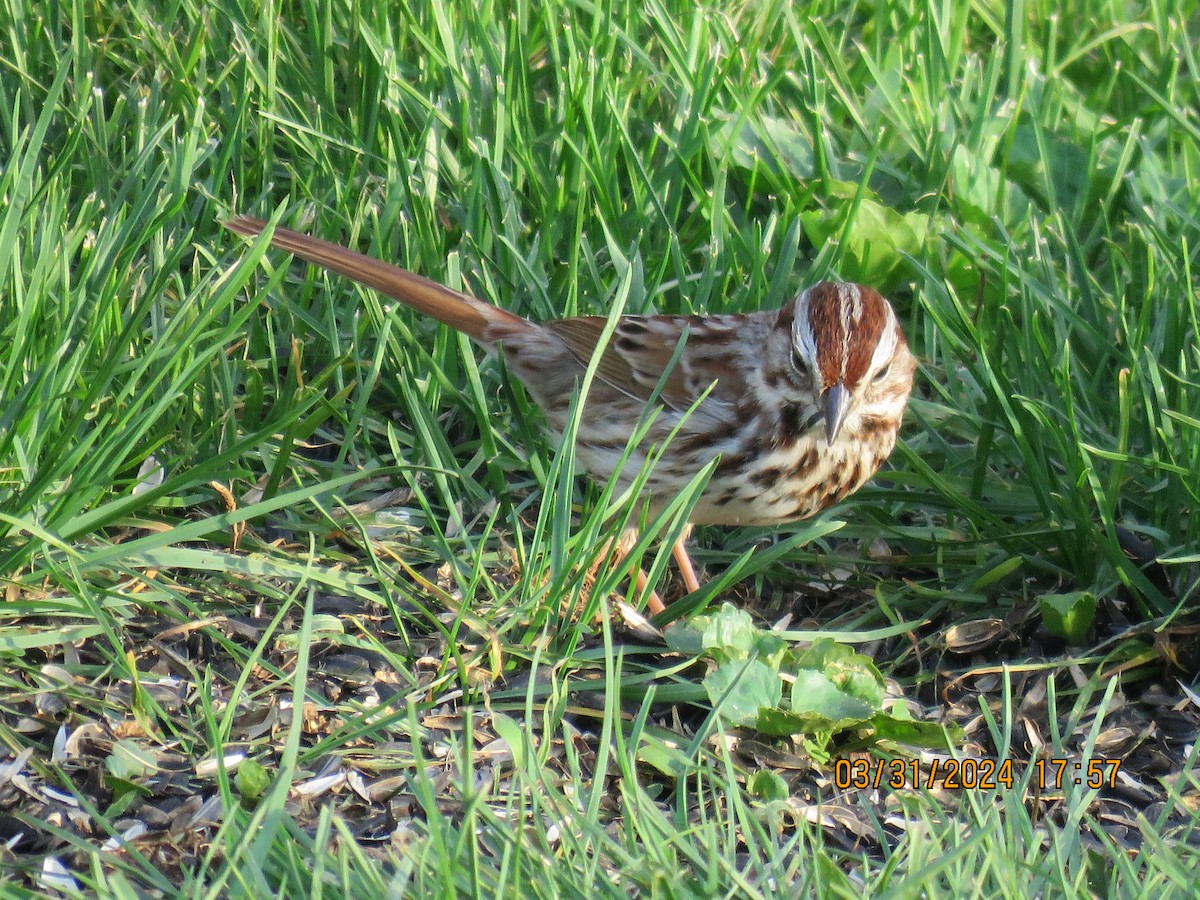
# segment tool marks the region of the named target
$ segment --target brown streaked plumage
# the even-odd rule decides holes
[[[892,452],[916,366],[890,304],[873,289],[853,284],[821,282],[778,309],[745,314],[622,316],[601,358],[579,424],[575,457],[582,470],[600,481],[616,475],[622,488],[633,482],[651,450],[679,426],[664,455],[648,475],[646,490],[653,502],[664,504],[715,457],[720,460],[690,518],[696,524],[765,525],[806,518],[857,490]],[[607,320],[603,317],[577,317],[537,323],[355,251],[282,227],[270,237],[275,246],[373,287],[470,336],[491,353],[499,353],[545,413],[551,429],[561,436],[573,392],[591,359]],[[660,413],[621,471],[616,472],[629,438],[661,379]],[[233,231],[252,238],[267,228],[265,221],[242,216],[225,223]],[[697,587],[681,541],[674,549],[690,591]],[[682,340],[678,361],[664,380],[662,376]]]

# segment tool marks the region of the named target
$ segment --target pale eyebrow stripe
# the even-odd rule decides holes
[[[889,304],[883,332],[880,336],[871,360],[871,370],[877,369],[880,363],[892,356],[898,343],[898,325],[894,313]]]

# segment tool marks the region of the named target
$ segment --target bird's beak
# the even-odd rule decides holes
[[[824,417],[828,444],[832,445],[840,432],[850,405],[851,394],[842,381],[840,381],[824,391],[823,396]]]

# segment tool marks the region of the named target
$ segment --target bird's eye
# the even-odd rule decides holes
[[[878,371],[873,378],[872,381],[877,384],[883,381],[888,375],[890,371],[890,363]]]
[[[809,371],[809,367],[804,357],[799,349],[794,349],[792,357],[793,364],[796,370],[801,374],[807,374]]]

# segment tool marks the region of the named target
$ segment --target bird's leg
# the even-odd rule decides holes
[[[687,523],[672,548],[672,554],[680,570],[682,579],[688,594],[700,590],[700,585],[686,547],[686,542],[692,534],[693,528],[692,523]]]
[[[692,523],[688,523],[672,546],[672,554],[680,570],[681,576],[687,593],[698,591],[700,586],[694,567],[687,550],[686,543],[693,531]],[[618,563],[628,555],[637,539],[638,533],[635,528],[627,528],[616,541],[612,541],[601,557],[610,552],[615,555],[615,563]],[[647,602],[647,610],[655,615],[664,611],[666,607],[656,590],[651,589]],[[648,575],[639,567],[634,578],[634,587],[637,594],[644,593],[649,583]]]
[[[656,615],[664,611],[666,607],[659,596],[656,590],[651,589],[647,602],[647,609],[652,615]],[[644,592],[649,580],[644,570],[639,567],[635,578],[636,591],[639,595]]]
[[[632,526],[624,530],[618,539],[610,541],[601,557],[611,552],[614,556],[614,564],[619,564],[631,551],[638,538],[638,530]],[[647,609],[652,614],[657,614],[665,610],[665,605],[655,590],[652,589],[647,600]],[[643,569],[639,566],[634,577],[634,589],[637,595],[644,593],[649,583],[648,577]]]
[[[679,537],[672,546],[672,554],[680,570],[681,576],[687,593],[698,591],[700,586],[694,567],[687,550],[686,543],[693,531],[693,524],[687,523]],[[631,528],[626,530],[617,544],[618,560],[628,553],[637,537],[637,531]],[[666,607],[655,590],[651,590],[647,603],[647,608],[650,613],[655,615],[664,611]],[[644,592],[649,580],[644,570],[639,567],[635,580],[636,591],[640,594]]]

